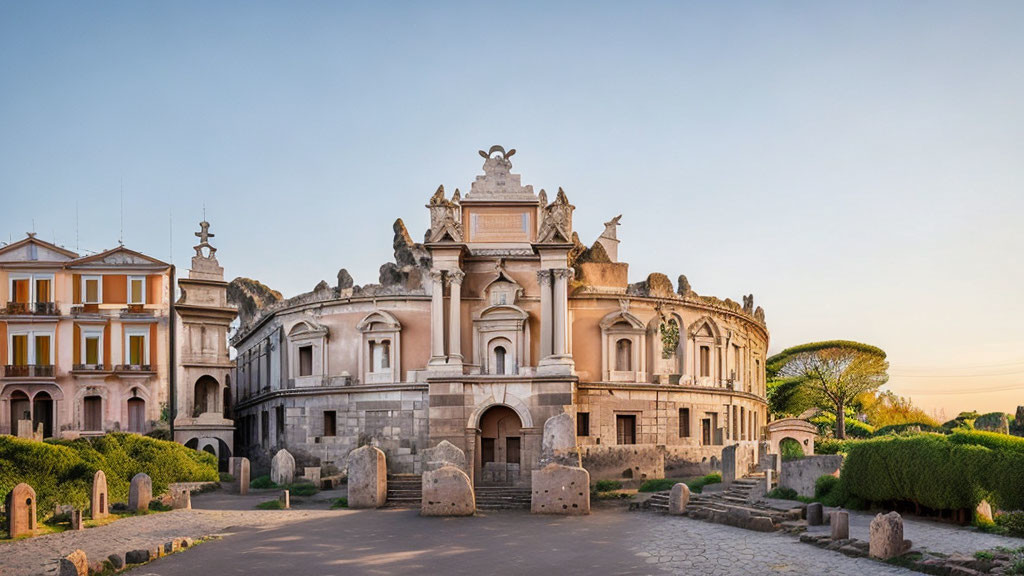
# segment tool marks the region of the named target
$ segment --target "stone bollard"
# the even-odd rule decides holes
[[[901,516],[894,511],[884,515],[878,514],[872,521],[870,525],[870,536],[869,553],[871,557],[884,560],[888,560],[901,555],[909,550],[911,545],[910,540],[903,540],[903,522]]]
[[[242,457],[231,457],[229,460],[229,473],[234,478],[232,486],[235,491],[240,495],[247,495],[250,483],[250,462],[248,458]]]
[[[294,483],[296,465],[294,457],[285,449],[281,449],[274,456],[271,463],[271,480],[278,485],[287,485]]]
[[[808,526],[818,526],[823,524],[823,506],[819,503],[809,503],[806,508],[807,522]]]
[[[37,504],[35,490],[26,483],[20,483],[11,490],[6,497],[5,502],[8,536],[14,538],[25,535],[32,535],[37,527],[36,508]]]
[[[459,468],[453,465],[446,465],[434,470],[427,470],[422,476],[422,494],[420,515],[425,516],[471,516],[476,512],[475,501],[475,493],[471,482],[467,474]]]
[[[290,494],[289,490],[283,490],[281,494],[279,499],[282,504],[282,509],[290,509]]]
[[[688,486],[684,483],[676,483],[670,491],[668,510],[670,514],[677,515],[685,514],[690,497],[690,491]]]
[[[71,510],[70,518],[71,530],[79,531],[84,529],[83,522],[83,511],[76,509]]]
[[[144,473],[138,473],[132,478],[129,489],[129,497],[128,506],[131,511],[141,511],[148,510],[150,502],[152,499],[152,482],[150,477]]]
[[[91,493],[90,508],[90,515],[93,520],[104,518],[109,515],[109,503],[107,483],[105,474],[103,470],[97,470],[94,475]]]
[[[347,468],[348,484],[348,500],[350,508],[376,508],[384,505],[387,493],[387,477],[386,456],[382,451],[372,446],[366,445],[352,451],[349,455]]]
[[[773,488],[772,483],[772,469],[767,469],[764,471],[765,475],[765,493],[771,492]]]
[[[849,512],[841,510],[830,513],[831,535],[832,540],[842,540],[849,539]]]
[[[172,489],[171,500],[171,505],[172,509],[182,509],[191,510],[191,490],[186,486],[182,487],[176,487]]]

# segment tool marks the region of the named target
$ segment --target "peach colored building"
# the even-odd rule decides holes
[[[172,266],[122,246],[91,256],[82,256],[29,234],[25,239],[0,247],[0,365],[0,432],[28,436],[41,429],[43,437],[65,437],[100,434],[115,430],[145,433],[156,427],[161,417],[161,407],[168,399],[170,338],[168,327]]]
[[[447,439],[465,451],[476,484],[525,485],[539,462],[543,423],[564,411],[574,416],[585,465],[594,479],[659,477],[714,469],[727,443],[755,448],[767,419],[764,366],[769,337],[762,310],[746,295],[742,304],[696,294],[682,275],[676,287],[661,273],[630,284],[627,263],[618,261],[618,216],[588,248],[573,231],[573,206],[560,188],[550,201],[544,189],[537,193],[510,170],[513,151],[497,146],[481,153],[485,166],[464,197],[458,189],[450,197],[440,187],[428,202],[431,224],[422,243],[414,242],[400,219],[395,225],[395,260],[381,267],[379,284],[355,287],[344,269],[334,287],[323,281],[311,292],[287,300],[255,280],[235,279],[228,295],[239,306],[241,325],[231,342],[239,354],[232,388],[237,449],[265,468],[274,451],[287,447],[302,465],[343,467],[349,450],[370,442],[386,452],[390,472],[420,473],[419,451]]]

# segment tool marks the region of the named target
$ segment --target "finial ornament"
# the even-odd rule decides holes
[[[200,243],[194,247],[197,257],[213,258],[217,250],[213,246],[209,244],[209,238],[215,237],[215,234],[209,232],[210,223],[205,220],[199,223],[200,231],[193,234],[200,239]],[[202,250],[205,247],[208,251],[208,255],[204,256]]]

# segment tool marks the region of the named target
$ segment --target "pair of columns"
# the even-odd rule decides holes
[[[537,272],[541,293],[541,360],[540,364],[541,372],[571,374],[573,366],[572,358],[568,350],[568,308],[567,301],[569,281],[574,277],[574,271],[570,268],[556,268],[558,269],[541,270]]]
[[[432,287],[431,316],[431,358],[429,364],[433,366],[447,366],[456,367],[461,371],[463,356],[461,352],[461,286],[466,273],[460,270],[447,270],[435,269],[431,271]],[[444,287],[446,283],[449,288],[450,298],[448,328],[448,354],[445,353]]]

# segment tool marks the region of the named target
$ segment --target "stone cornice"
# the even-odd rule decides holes
[[[636,391],[674,392],[712,394],[716,394],[748,399],[767,405],[767,399],[752,393],[708,386],[696,386],[664,385],[649,383],[632,384],[628,383],[594,382],[580,382],[577,387],[581,390],[613,390]]]
[[[275,398],[337,394],[346,394],[401,391],[417,391],[428,392],[428,386],[423,383],[397,383],[393,384],[371,385],[322,386],[273,390],[242,400],[236,400],[235,409],[245,409]]]

